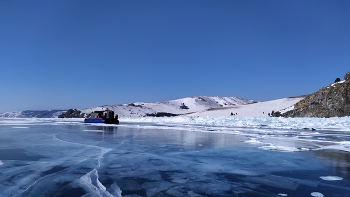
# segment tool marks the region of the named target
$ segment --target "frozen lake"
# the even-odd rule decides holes
[[[119,126],[87,125],[78,120],[40,119],[0,119],[0,197],[17,196],[31,196],[68,197],[82,196],[86,197],[139,196],[188,196],[192,197],[209,196],[315,196],[350,196],[350,153],[348,152],[350,137],[349,131],[298,129],[287,129],[204,126],[199,124],[193,125],[180,125],[145,123],[123,123]]]

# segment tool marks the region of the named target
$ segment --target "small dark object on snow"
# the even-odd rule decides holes
[[[335,83],[337,83],[341,81],[340,78],[336,78],[334,82]]]
[[[180,106],[180,109],[189,109],[188,105],[187,107],[183,102]]]

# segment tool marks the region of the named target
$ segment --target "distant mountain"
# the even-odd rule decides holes
[[[344,77],[344,81],[340,81],[340,78],[337,78],[334,83],[315,92],[307,96],[294,105],[294,109],[281,115],[287,117],[333,117],[350,116],[350,71]]]
[[[218,97],[198,96],[193,97],[188,97],[180,99],[161,102],[148,103],[142,102],[137,102],[128,104],[114,105],[107,105],[96,107],[88,108],[80,112],[88,114],[94,111],[102,110],[106,109],[113,110],[120,117],[130,117],[134,118],[138,117],[155,116],[173,116],[193,113],[210,109],[215,109],[233,106],[255,103],[256,101],[246,99],[238,97]]]
[[[104,110],[106,109],[113,110],[120,117],[130,117],[134,118],[138,117],[155,116],[173,116],[193,113],[208,110],[218,109],[222,108],[248,104],[255,103],[256,101],[246,99],[238,97],[220,97],[197,96],[193,97],[188,97],[180,99],[161,102],[145,103],[147,102],[138,102],[127,104],[111,105],[107,105],[89,108],[81,110],[74,109],[66,110],[43,110],[41,111],[29,110],[17,112],[12,112],[0,113],[0,117],[27,118],[57,118],[58,116],[63,117],[81,117],[85,114],[88,114],[94,111]]]
[[[10,112],[0,113],[0,117],[15,118],[56,118],[61,114],[64,112],[68,111],[66,110],[26,110],[24,111],[14,112]]]

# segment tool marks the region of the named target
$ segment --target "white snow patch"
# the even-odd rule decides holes
[[[280,193],[277,195],[282,196],[289,196],[286,194]]]
[[[84,131],[89,132],[93,132],[104,133],[104,131],[102,130],[81,130]]]
[[[340,84],[345,82],[345,80],[342,80],[344,81],[340,81],[332,84],[329,86],[335,87],[335,84]]]
[[[2,163],[0,159],[0,165],[4,164]]]
[[[259,147],[260,149],[267,150],[276,150],[286,152],[293,152],[300,151],[302,150],[295,147],[282,146],[272,145],[271,143],[271,145]]]
[[[334,145],[325,146],[318,149],[320,150],[329,149],[340,150],[348,152],[350,152],[350,141],[345,141],[341,142],[334,142],[338,144]]]
[[[325,196],[321,193],[317,192],[313,192],[312,191],[311,196],[316,197],[322,197]]]
[[[12,127],[12,128],[25,129],[30,128],[28,127]]]
[[[251,139],[246,141],[246,143],[255,144],[259,144],[263,143],[263,142],[256,140],[258,139],[252,138]]]
[[[342,177],[332,176],[321,176],[320,178],[327,181],[334,181],[343,180],[343,178]]]

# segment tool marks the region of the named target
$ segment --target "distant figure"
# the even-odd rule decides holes
[[[231,113],[231,117],[233,115],[232,111]]]
[[[341,81],[340,78],[336,78],[334,82],[335,83],[337,83]]]
[[[263,113],[264,115],[264,112]]]
[[[235,114],[238,115],[238,113]]]

